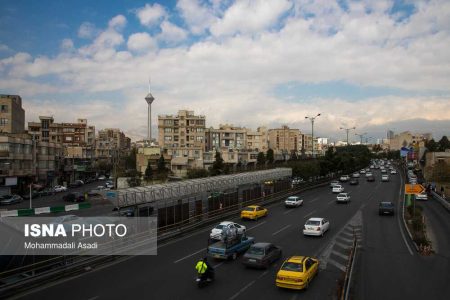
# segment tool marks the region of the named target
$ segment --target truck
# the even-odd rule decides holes
[[[230,239],[226,238],[220,241],[209,240],[209,245],[207,249],[207,253],[210,257],[218,259],[231,259],[235,260],[238,254],[246,251],[254,242],[254,237],[248,237],[244,234],[239,234],[234,237]]]

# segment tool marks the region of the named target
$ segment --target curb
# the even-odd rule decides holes
[[[62,206],[43,207],[28,209],[22,209],[12,210],[0,211],[0,217],[17,217],[30,216],[42,214],[47,213],[53,213],[73,211],[83,209],[90,208],[92,204],[88,203],[80,203],[78,204],[74,204]]]

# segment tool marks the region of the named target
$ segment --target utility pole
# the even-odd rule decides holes
[[[310,119],[312,128],[312,155],[313,159],[315,157],[314,154],[314,123],[315,119],[321,115],[321,113],[318,113],[317,115],[313,117],[307,116],[305,116],[305,119]]]
[[[366,134],[367,136],[367,132],[366,132],[362,134],[359,134],[355,133],[355,135],[360,137],[360,143],[362,146],[363,142],[363,138]]]
[[[350,130],[352,130],[356,129],[356,127],[346,128],[340,127],[341,130],[345,130],[346,131],[347,141],[347,148],[349,145],[349,138],[348,138]]]

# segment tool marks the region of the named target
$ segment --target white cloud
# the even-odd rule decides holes
[[[128,49],[132,51],[141,52],[145,52],[156,49],[157,48],[157,44],[153,38],[147,33],[146,32],[142,32],[140,33],[136,33],[129,36],[127,44]]]
[[[214,15],[213,9],[201,4],[200,4],[198,0],[178,0],[176,7],[180,13],[192,33],[196,35],[202,34],[213,24],[216,19]]]
[[[63,39],[60,46],[63,51],[69,51],[74,49],[74,45],[72,40],[70,39]]]
[[[268,28],[274,25],[282,14],[286,12],[292,7],[292,2],[285,0],[257,0],[253,1],[249,0],[236,1],[231,7],[229,7],[222,18],[212,25],[210,30],[213,35],[217,36],[228,35],[232,35],[236,33],[255,33]]]
[[[110,20],[108,24],[109,27],[118,30],[122,29],[126,24],[126,18],[122,15],[117,15]]]
[[[159,23],[163,19],[167,16],[167,13],[164,7],[159,4],[156,3],[152,5],[148,4],[147,3],[144,7],[137,9],[136,14],[141,24],[147,26],[152,26]]]
[[[10,49],[7,45],[3,44],[0,44],[0,52],[7,52],[12,51],[11,48]]]
[[[161,33],[159,36],[160,39],[169,42],[177,43],[178,42],[184,41],[187,37],[187,32],[183,29],[168,21],[163,21],[161,24]]]
[[[81,24],[78,30],[78,37],[86,39],[90,39],[94,37],[98,33],[98,29],[95,26],[95,25],[89,22],[85,22]]]

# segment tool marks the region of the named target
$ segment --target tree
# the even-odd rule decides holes
[[[448,136],[443,136],[439,142],[438,141],[439,145],[439,151],[440,151],[444,152],[446,149],[450,149],[450,142],[447,137]]]
[[[437,151],[440,147],[440,144],[436,143],[434,139],[430,139],[432,140],[427,141],[425,145],[428,150],[428,151],[433,152]]]
[[[220,152],[216,151],[215,158],[211,171],[211,175],[214,176],[222,173],[224,168],[224,162],[221,156]]]
[[[132,187],[141,186],[141,173],[135,170],[133,170],[129,176],[130,176],[127,180],[129,187]]]
[[[273,149],[268,149],[266,156],[266,159],[271,165],[274,161],[274,153]]]
[[[257,164],[260,165],[264,165],[266,160],[265,156],[263,152],[259,152],[257,158]]]
[[[147,181],[152,179],[153,177],[153,172],[150,161],[149,159],[148,162],[145,172],[145,178]]]
[[[209,174],[207,170],[206,169],[202,169],[198,168],[199,169],[189,169],[187,172],[187,176],[189,179],[200,178],[208,177]]]
[[[167,171],[165,164],[165,160],[163,155],[160,155],[160,158],[158,159],[157,166],[158,172],[162,173]]]

